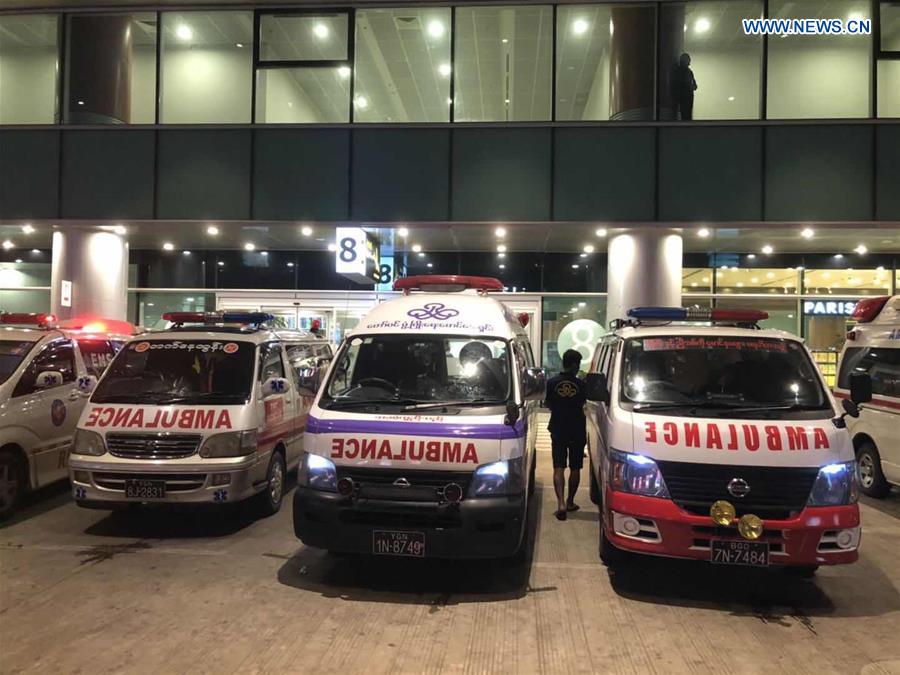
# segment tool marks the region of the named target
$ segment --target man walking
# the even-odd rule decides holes
[[[586,443],[586,431],[583,407],[586,400],[585,393],[585,383],[577,376],[582,358],[578,351],[569,349],[565,352],[562,359],[563,371],[558,375],[550,379],[547,385],[546,404],[551,413],[548,429],[552,438],[553,479],[558,505],[555,515],[558,520],[566,520],[568,512],[578,511],[579,507],[574,501],[580,480],[580,473],[583,463],[584,450]],[[568,484],[569,498],[565,500],[565,471],[567,463],[570,471]]]

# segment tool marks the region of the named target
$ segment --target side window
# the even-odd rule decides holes
[[[522,342],[522,349],[524,353],[526,361],[525,361],[528,368],[532,368],[535,367],[535,363],[531,346],[529,342]]]
[[[286,346],[287,360],[295,376],[299,378],[299,371],[315,366],[318,349],[317,345],[303,344],[295,345]]]
[[[595,353],[591,365],[591,372],[595,372],[599,373],[603,371],[602,365],[606,354],[607,348],[605,344],[598,344],[595,349]]]
[[[60,340],[47,346],[36,356],[20,379],[12,395],[19,396],[34,392],[37,378],[42,372],[56,371],[62,374],[63,384],[74,382],[76,378],[76,372],[74,350],[74,344],[68,340]]]
[[[847,350],[841,369],[838,387],[850,389],[850,374],[854,372],[864,372],[869,374],[872,380],[872,394],[895,397],[900,396],[900,349],[873,347],[871,348],[851,348]]]
[[[328,344],[322,344],[317,347],[316,351],[316,355],[320,357],[330,358],[333,356],[331,348]]]
[[[278,343],[269,343],[260,347],[260,376],[259,381],[264,383],[267,379],[276,377],[281,378],[285,377],[284,365],[281,356],[281,345]]]
[[[78,344],[88,373],[99,378],[103,373],[115,355],[121,347],[121,343],[117,344],[111,341],[101,340],[81,340]]]

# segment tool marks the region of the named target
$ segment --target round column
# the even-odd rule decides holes
[[[656,10],[655,6],[616,6],[611,9],[610,78],[610,120],[625,121],[653,120],[654,106],[655,69],[654,65]]]
[[[72,15],[69,19],[68,77],[66,119],[70,124],[121,124],[131,122],[131,84],[133,41],[130,15]]]
[[[636,228],[619,232],[610,236],[608,251],[607,312],[607,321],[627,318],[626,312],[630,308],[640,306],[681,306],[682,260],[682,236],[678,230],[664,228]]]
[[[106,231],[67,229],[54,232],[52,244],[51,289],[51,311],[61,320],[82,317],[127,320],[128,244],[122,236]]]

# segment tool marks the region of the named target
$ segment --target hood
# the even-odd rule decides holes
[[[304,436],[305,451],[328,457],[337,465],[368,467],[463,471],[473,470],[480,465],[520,455],[525,436],[525,421],[520,419],[514,427],[503,423],[503,415],[360,415],[328,411],[316,408],[309,418]]]
[[[852,444],[846,429],[837,429],[830,419],[802,420],[761,420],[679,417],[632,413],[633,452],[656,459],[697,463],[796,467],[819,467],[830,463],[854,460]]]
[[[85,408],[78,427],[103,433],[111,431],[139,432],[143,431],[194,432],[220,432],[245,429],[256,425],[243,425],[242,413],[249,407],[240,405],[230,406],[175,405],[159,406],[109,403],[110,404],[90,404]]]

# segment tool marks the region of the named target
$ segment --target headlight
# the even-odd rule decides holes
[[[497,496],[515,494],[521,492],[524,488],[523,471],[523,458],[521,457],[505,461],[498,461],[478,467],[474,473],[468,492],[469,497]]]
[[[328,458],[318,455],[304,452],[298,470],[298,485],[321,491],[337,492],[337,472],[334,463]]]
[[[244,431],[220,433],[209,437],[204,442],[200,450],[200,456],[204,458],[219,458],[245,456],[257,451],[257,430]]]
[[[77,429],[75,435],[71,453],[79,455],[100,456],[106,453],[107,451],[103,438],[100,434],[90,431],[82,429]]]
[[[857,465],[856,460],[847,462],[830,464],[821,468],[810,493],[807,506],[833,506],[853,504],[858,501],[859,483]]]
[[[642,455],[611,450],[609,454],[610,469],[609,474],[610,487],[614,490],[639,495],[662,498],[669,498],[669,494],[663,477],[655,461]]]

